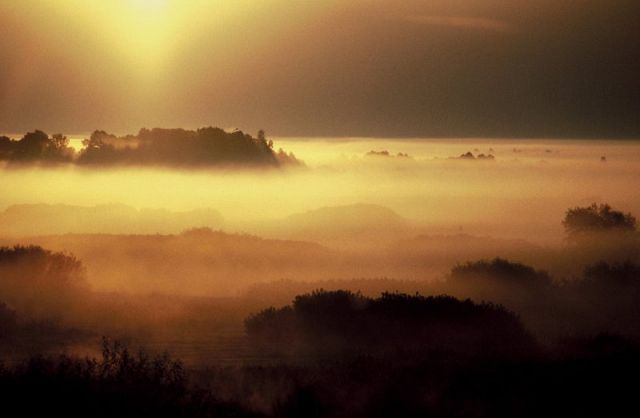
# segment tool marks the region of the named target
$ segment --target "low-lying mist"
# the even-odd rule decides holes
[[[588,416],[629,410],[634,396],[626,383],[640,371],[640,234],[637,220],[638,198],[633,192],[637,152],[634,144],[562,143],[508,149],[505,141],[477,148],[467,142],[442,151],[453,158],[437,158],[432,143],[348,141],[326,145],[334,154],[313,154],[319,142],[299,143],[299,154],[311,156],[306,167],[263,170],[162,170],[146,168],[82,168],[75,166],[4,169],[0,195],[7,207],[0,215],[0,388],[11,405],[21,405],[27,413],[43,414],[43,402],[76,417],[85,414],[88,405],[108,405],[112,416],[232,416],[236,417],[349,416],[539,416],[551,411]]]
[[[640,170],[637,165],[640,149],[634,142],[466,140],[455,142],[392,140],[280,140],[307,165],[273,169],[161,169],[137,166],[84,168],[76,165],[5,167],[0,189],[0,246],[4,246],[2,302],[6,304],[7,323],[16,313],[15,337],[36,347],[70,345],[79,351],[103,334],[177,351],[192,364],[207,363],[220,359],[252,358],[242,325],[245,318],[270,306],[283,307],[299,295],[319,289],[352,291],[374,298],[385,292],[448,296],[502,304],[521,318],[527,331],[546,344],[564,336],[606,331],[640,334],[632,320],[629,326],[616,326],[613,318],[633,318],[632,299],[601,299],[595,289],[606,288],[603,294],[616,294],[604,277],[632,276],[624,294],[633,295],[640,255],[637,232],[602,231],[577,241],[563,223],[568,209],[578,206],[611,212],[604,206],[588,206],[594,202],[606,202],[622,213],[640,214],[640,197],[633,192]],[[44,292],[42,283],[57,282],[47,258],[78,261],[78,285],[61,293]],[[39,246],[38,264],[25,255],[16,256],[14,245]],[[23,339],[30,335],[52,335],[48,341]]]
[[[243,232],[267,237],[312,240],[331,246],[343,244],[352,247],[355,240],[337,236],[343,225],[344,210],[336,220],[325,212],[321,233],[315,228],[304,228],[304,218],[290,215],[309,213],[310,222],[317,222],[319,208],[361,204],[378,205],[392,210],[398,217],[374,212],[365,223],[361,213],[354,215],[364,228],[375,231],[404,220],[407,228],[392,228],[394,233],[409,237],[418,231],[428,234],[457,233],[524,239],[537,243],[560,243],[563,231],[558,222],[568,206],[606,201],[616,207],[636,213],[640,212],[640,198],[633,192],[640,169],[635,162],[640,158],[640,149],[634,142],[466,140],[456,142],[389,140],[305,140],[277,140],[307,163],[307,168],[257,169],[219,169],[85,168],[77,167],[4,169],[0,189],[0,208],[18,204],[60,204],[82,206],[124,204],[140,210],[150,208],[181,212],[206,209],[218,210],[224,222],[194,217],[192,228],[206,226],[231,232]],[[40,220],[39,235],[64,232],[102,232],[125,233],[142,231],[115,220],[63,230]],[[34,230],[3,227],[2,235],[34,235]],[[474,160],[458,157],[466,152],[495,155],[493,160]],[[172,227],[158,228],[158,232],[178,233],[185,229],[185,221]],[[383,233],[381,238],[364,237],[369,245],[387,241]],[[370,150],[389,150],[389,156],[367,155]]]

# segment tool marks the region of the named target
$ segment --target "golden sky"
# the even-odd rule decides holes
[[[188,127],[211,125],[254,131],[261,127],[276,135],[449,136],[640,136],[637,117],[640,112],[640,33],[637,1],[576,0],[572,1],[414,0],[399,2],[388,0],[319,1],[269,0],[259,1],[237,0],[0,0],[0,132],[21,132],[37,128],[76,134],[99,128],[120,133],[137,131],[141,126]]]

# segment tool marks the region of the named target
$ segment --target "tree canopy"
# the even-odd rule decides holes
[[[625,213],[621,211],[615,210],[608,204],[598,204],[594,203],[589,206],[583,207],[576,207],[568,209],[562,222],[568,237],[573,240],[592,233],[605,232],[636,232],[637,220],[631,213]]]
[[[500,258],[496,258],[490,261],[483,260],[456,265],[451,271],[450,278],[453,282],[464,283],[470,283],[490,280],[492,286],[503,284],[516,286],[537,287],[545,287],[551,284],[551,279],[547,273],[543,271],[539,271],[529,266],[519,263],[510,261]]]
[[[69,139],[65,136],[61,134],[55,134],[51,136],[40,130],[37,130],[26,134],[19,140],[14,140],[4,136],[0,138],[0,160],[24,163],[39,162],[71,162],[74,156],[74,151],[69,145]]]
[[[68,138],[60,133],[50,136],[39,130],[25,134],[19,141],[6,137],[0,137],[0,161],[24,164],[28,163],[61,162],[74,163],[86,166],[139,165],[164,166],[197,167],[228,165],[272,167],[299,165],[303,164],[291,153],[287,153],[281,149],[276,152],[273,148],[273,141],[267,139],[264,131],[260,130],[255,138],[239,130],[227,132],[220,128],[206,127],[195,130],[175,129],[142,129],[135,135],[118,136],[102,130],[96,130],[87,138],[82,141],[83,148],[77,153],[70,147]]]
[[[378,298],[369,298],[357,293],[342,290],[334,291],[319,290],[309,294],[297,296],[291,305],[278,309],[270,308],[249,317],[245,323],[247,333],[254,341],[272,346],[277,352],[301,351],[308,354],[325,354],[329,352],[365,352],[369,354],[381,354],[400,351],[417,352],[428,352],[432,350],[449,350],[466,354],[470,350],[495,350],[510,354],[530,347],[532,342],[516,316],[500,306],[457,299],[449,296],[425,296],[394,293],[384,293]]]

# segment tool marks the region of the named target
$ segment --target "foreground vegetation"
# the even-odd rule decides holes
[[[482,346],[469,347],[465,356],[449,351],[430,351],[420,355],[399,354],[340,356],[305,362],[278,362],[270,364],[188,370],[179,362],[166,355],[152,356],[143,352],[132,353],[123,345],[105,340],[100,359],[63,356],[49,357],[36,356],[15,365],[0,367],[0,398],[6,410],[19,411],[21,416],[174,417],[415,417],[422,416],[455,417],[620,416],[635,408],[635,387],[629,384],[640,371],[640,349],[636,343],[618,336],[603,334],[591,339],[567,340],[553,348],[522,353],[518,356],[487,356]]]
[[[425,295],[388,290],[390,286],[411,286],[405,282],[381,281],[375,285],[384,292],[374,297],[339,287],[349,281],[335,282],[336,290],[298,291],[291,304],[272,303],[267,291],[259,293],[261,299],[235,298],[233,315],[226,312],[212,299],[183,299],[173,296],[107,295],[91,289],[82,262],[70,254],[49,251],[37,246],[0,247],[0,350],[5,363],[0,368],[0,399],[6,409],[27,416],[42,415],[124,417],[350,417],[425,416],[452,417],[619,416],[634,409],[635,386],[627,384],[640,373],[640,270],[636,218],[601,205],[570,209],[565,220],[570,250],[591,261],[580,277],[561,281],[544,271],[502,258],[483,259],[456,264],[441,281],[422,284]],[[153,343],[153,332],[179,340],[188,332],[198,336],[226,321],[238,327],[244,317],[249,357],[230,365],[181,362],[155,349],[133,353],[123,343],[104,340],[100,355],[60,355],[69,344],[80,341],[88,344],[101,334]],[[191,231],[206,243],[213,237],[210,231]],[[350,284],[365,287],[371,283],[361,279]],[[626,250],[610,257],[612,247]]]

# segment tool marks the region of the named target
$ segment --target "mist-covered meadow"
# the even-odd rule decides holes
[[[572,386],[586,384],[571,370],[574,361],[586,361],[585,371],[604,379],[615,371],[624,355],[634,356],[640,336],[640,239],[635,216],[640,213],[640,196],[634,190],[640,177],[640,146],[635,142],[562,140],[277,139],[274,143],[242,137],[257,146],[265,146],[265,160],[188,164],[188,151],[182,157],[153,148],[131,148],[100,144],[96,162],[82,163],[88,144],[69,141],[69,159],[5,160],[0,184],[0,352],[11,369],[0,373],[0,384],[32,383],[29,373],[57,376],[72,386],[102,388],[90,396],[107,396],[112,386],[143,397],[157,390],[173,402],[168,410],[293,417],[321,410],[320,416],[375,416],[376,401],[405,416],[427,411],[452,417],[466,409],[455,398],[470,400],[462,382],[488,382],[492,394],[513,363],[532,381],[513,387],[511,397],[524,404],[517,414],[532,411],[525,395],[529,391],[549,399],[552,390],[543,383],[555,373]],[[435,396],[432,403],[419,391],[406,392],[402,399],[384,382],[392,376]],[[472,412],[499,410],[505,406],[487,395]],[[610,364],[614,371],[602,373],[597,364]],[[335,386],[336,375],[354,371]],[[487,375],[487,364],[496,364],[494,374]]]
[[[339,139],[275,139],[275,146],[294,153],[306,165],[275,170],[260,166],[241,170],[232,167],[190,166],[185,164],[175,167],[154,163],[125,163],[117,165],[47,164],[31,165],[9,164],[3,175],[0,205],[5,208],[19,204],[35,204],[89,206],[123,204],[139,210],[150,209],[184,212],[199,210],[216,210],[223,218],[208,220],[193,214],[194,223],[166,220],[148,228],[144,221],[153,222],[155,213],[150,211],[128,230],[116,219],[113,226],[100,222],[60,227],[45,225],[37,231],[15,225],[4,226],[5,234],[88,232],[179,232],[189,226],[209,226],[231,232],[242,232],[272,237],[285,236],[289,221],[303,220],[297,215],[328,207],[364,204],[383,206],[404,219],[414,231],[417,226],[428,232],[458,232],[527,239],[536,242],[562,242],[562,229],[558,221],[568,207],[595,202],[606,202],[629,211],[638,212],[640,204],[633,190],[638,174],[637,162],[640,152],[634,141],[489,140],[376,140]],[[457,159],[467,152],[477,155],[493,155],[493,159]],[[123,213],[121,217],[136,216]]]
[[[0,0],[0,416],[130,418],[461,418],[616,417],[637,416],[640,355],[640,4],[639,0],[435,0],[263,1],[95,0]]]

